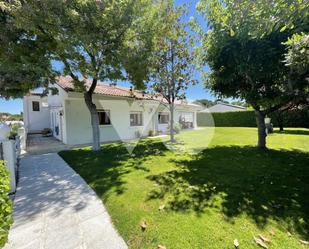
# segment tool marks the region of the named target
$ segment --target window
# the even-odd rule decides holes
[[[191,112],[182,112],[180,116],[179,117],[179,122],[181,126],[182,129],[192,128],[194,127],[193,123],[194,119],[194,114]]]
[[[40,102],[36,101],[32,101],[32,110],[35,111],[40,111]]]
[[[130,115],[130,126],[141,126],[143,125],[142,116],[142,112],[131,112]]]
[[[180,120],[184,122],[193,122],[193,113],[191,112],[182,112],[180,116]]]
[[[109,125],[111,124],[110,117],[110,111],[108,110],[100,110],[98,111],[99,121],[99,125]]]
[[[159,124],[168,124],[169,122],[169,113],[159,112],[158,116],[158,120]]]

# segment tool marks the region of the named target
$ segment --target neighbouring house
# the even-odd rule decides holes
[[[100,129],[100,138],[102,142],[131,139],[148,136],[151,134],[159,134],[168,132],[169,120],[169,112],[167,106],[160,95],[152,95],[128,88],[112,85],[99,83],[96,88],[93,96],[93,100],[97,107],[99,117]],[[28,133],[37,132],[45,128],[51,128],[53,136],[67,144],[71,145],[78,144],[86,144],[92,142],[92,132],[90,119],[90,115],[83,98],[83,94],[76,91],[75,92],[71,77],[67,76],[58,78],[57,83],[52,86],[58,88],[58,94],[54,95],[50,93],[47,97],[42,97],[37,94],[30,94],[24,97],[23,103],[24,107],[24,120],[25,128]],[[196,118],[196,112],[202,109],[199,105],[191,104],[181,101],[177,101],[175,111],[175,121],[184,129],[192,129],[197,127]]]
[[[230,104],[222,102],[216,102],[218,103],[213,106],[209,107],[205,112],[208,111],[212,113],[213,112],[225,112],[242,111],[246,111],[246,108],[241,106],[235,105]],[[205,111],[200,111],[203,112]]]

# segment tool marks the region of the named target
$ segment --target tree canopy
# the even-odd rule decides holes
[[[232,97],[242,99],[252,106],[260,116],[259,119],[260,123],[259,127],[261,141],[261,147],[265,147],[264,117],[269,113],[292,101],[302,101],[308,97],[308,79],[303,77],[292,81],[293,75],[284,61],[287,50],[286,41],[295,34],[302,32],[309,32],[307,4],[305,0],[291,1],[266,0],[258,1],[247,0],[243,1],[228,0],[224,1],[214,0],[201,0],[198,6],[200,12],[205,17],[210,30],[201,33],[202,60],[208,64],[211,70],[205,77],[205,85],[218,95],[224,97]]]
[[[33,39],[34,34],[23,29],[17,27],[13,16],[9,14],[9,9],[1,0],[0,11],[0,97],[8,98],[13,97],[13,98],[22,97],[32,89],[41,86],[47,86],[49,82],[51,82],[56,75],[51,66],[50,55],[48,52],[46,45],[45,40],[42,36],[37,36],[36,39]]]
[[[198,99],[196,100],[192,103],[201,104],[206,107],[207,107],[207,108],[212,106],[216,104],[216,101],[214,101],[207,99]]]
[[[309,34],[301,33],[297,33],[292,35],[284,45],[286,45],[288,49],[285,55],[285,64],[290,70],[290,76],[291,84],[296,84],[293,82],[302,82],[304,86],[305,92],[303,93],[307,94],[309,93],[309,86],[308,82],[309,76]],[[305,96],[305,98],[309,98],[309,95]],[[308,103],[309,101],[306,99],[304,101]]]
[[[40,1],[33,0],[25,1],[15,0],[5,6],[14,20],[16,27],[21,30],[26,30],[34,42],[39,42],[41,37],[48,52],[48,59],[62,62],[64,66],[64,72],[60,73],[72,76],[75,90],[83,93],[85,101],[91,115],[91,120],[93,135],[93,148],[97,151],[100,147],[100,137],[99,122],[96,107],[92,100],[92,96],[99,81],[113,81],[127,79],[142,87],[147,77],[147,71],[140,61],[146,61],[147,53],[151,49],[152,35],[160,21],[158,12],[163,5],[149,0],[134,0],[112,1],[105,0],[97,1],[87,0],[81,1],[77,0],[63,1],[46,0]],[[91,81],[90,85],[86,85],[86,79]]]
[[[183,7],[174,8],[173,4],[169,4],[166,9],[167,10],[161,14],[166,16],[163,19],[167,22],[161,26],[160,30],[163,34],[155,36],[153,48],[151,69],[150,72],[151,88],[156,92],[161,94],[168,105],[170,112],[170,130],[171,142],[174,142],[174,105],[175,101],[185,99],[185,91],[187,90],[188,86],[196,83],[196,81],[193,77],[194,69],[194,57],[192,49],[193,41],[193,37],[191,37],[186,29],[186,25],[180,20],[184,12]]]

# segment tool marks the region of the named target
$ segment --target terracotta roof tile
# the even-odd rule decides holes
[[[132,97],[131,93],[129,88],[124,88],[116,86],[111,86],[107,84],[104,84],[100,82],[97,86],[94,92],[97,94],[107,95],[112,96],[131,97]],[[74,91],[74,87],[72,78],[70,76],[67,76],[63,77],[59,77],[57,80],[57,84],[61,87],[66,91]],[[90,83],[91,84],[89,80],[86,81],[87,87],[90,87]]]
[[[162,95],[157,95],[155,96],[141,92],[142,91],[135,90],[131,91],[130,88],[123,87],[117,86],[113,86],[105,83],[99,82],[96,87],[94,93],[99,94],[101,94],[107,96],[126,97],[130,97],[130,98],[134,97],[138,99],[145,99],[161,101],[166,103],[166,101],[163,97]],[[68,92],[70,91],[74,91],[74,87],[72,78],[69,76],[60,76],[62,77],[58,77],[56,84],[57,84],[66,91]],[[87,88],[90,87],[91,82],[88,80],[86,80]],[[181,101],[177,101],[174,103],[179,104],[184,103]]]

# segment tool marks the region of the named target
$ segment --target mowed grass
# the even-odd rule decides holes
[[[169,249],[209,248],[214,249],[234,248],[233,240],[238,239],[241,248],[259,248],[252,238],[263,234],[272,241],[267,244],[268,248],[308,248],[308,246],[302,245],[299,240],[309,240],[309,129],[288,129],[283,133],[276,132],[267,138],[269,149],[264,151],[255,148],[257,132],[255,128],[216,128],[213,138],[208,148],[202,148],[210,131],[205,129],[177,134],[178,144],[186,145],[190,149],[197,147],[200,152],[194,155],[188,154],[186,149],[181,153],[175,153],[167,149],[161,141],[156,139],[143,139],[130,155],[123,144],[117,143],[102,145],[102,151],[94,153],[87,147],[59,153],[69,165],[79,173],[96,192],[106,206],[115,226],[130,248],[156,248],[160,244]],[[146,231],[142,231],[140,225],[141,220],[147,223]],[[163,210],[159,210],[160,204],[165,206]]]

